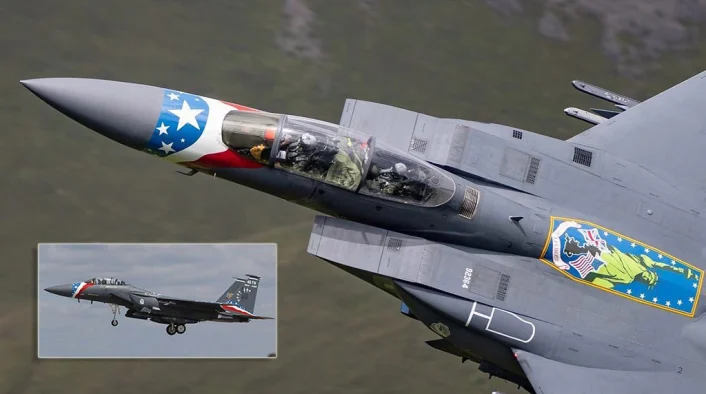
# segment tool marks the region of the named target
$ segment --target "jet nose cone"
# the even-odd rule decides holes
[[[161,111],[164,89],[151,86],[121,82],[94,79],[72,78],[44,78],[20,81],[24,86],[41,99],[62,113],[85,126],[117,142],[136,149],[144,149],[150,139]]]
[[[60,285],[49,287],[45,289],[44,290],[50,293],[61,296],[67,297],[71,297],[72,293],[72,286],[68,284],[64,284],[66,285]]]

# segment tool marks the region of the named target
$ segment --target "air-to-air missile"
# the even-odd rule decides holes
[[[586,122],[595,125],[603,122],[640,103],[639,101],[613,92],[594,85],[589,84],[575,79],[572,84],[575,88],[582,92],[612,103],[622,111],[614,111],[602,109],[590,108],[595,114],[574,107],[564,108],[564,113],[569,116]]]
[[[605,117],[594,114],[587,111],[583,110],[573,107],[568,108],[564,109],[564,113],[569,116],[586,122],[592,124],[597,124],[601,123],[607,119]]]

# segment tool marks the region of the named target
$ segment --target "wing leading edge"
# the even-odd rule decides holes
[[[608,152],[645,168],[661,178],[667,180],[680,189],[701,192],[706,191],[706,172],[702,170],[706,145],[706,79],[705,71],[603,122],[568,140],[573,143]]]

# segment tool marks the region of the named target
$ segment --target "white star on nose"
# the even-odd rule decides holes
[[[156,128],[156,130],[159,130],[159,135],[165,134],[169,134],[168,133],[167,131],[170,126],[167,126],[162,122],[160,127]]]
[[[179,120],[177,127],[177,131],[187,124],[188,124],[200,130],[196,117],[198,115],[204,111],[201,109],[197,110],[193,109],[192,110],[187,101],[183,101],[182,108],[179,110],[170,110],[168,111],[177,116]]]
[[[177,100],[179,97],[179,95],[172,93],[171,93],[167,96],[169,96],[170,100]]]
[[[164,151],[167,155],[171,152],[175,152],[174,148],[173,150],[172,147],[173,143],[166,144],[163,142],[161,142],[162,146],[162,147],[158,149]]]

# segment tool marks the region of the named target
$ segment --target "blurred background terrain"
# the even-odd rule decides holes
[[[0,251],[0,393],[88,392],[212,393],[228,391],[308,393],[490,393],[493,389],[519,394],[515,387],[476,371],[477,366],[432,349],[422,342],[437,337],[422,325],[400,315],[397,300],[305,253],[314,212],[233,184],[203,176],[181,177],[174,166],[124,148],[84,128],[44,104],[19,84],[20,79],[61,76],[113,79],[168,87],[279,112],[294,113],[337,123],[346,97],[387,103],[440,117],[455,117],[506,124],[566,139],[588,126],[561,113],[568,106],[588,107],[599,103],[571,88],[570,81],[578,78],[641,100],[706,69],[705,0],[468,0],[464,1],[396,0],[214,0],[28,1],[0,0],[0,118],[3,128],[0,140]],[[223,241],[279,243],[279,347],[277,360],[261,361],[122,361],[36,360],[36,242],[94,242],[198,242]],[[105,328],[120,336],[120,330],[110,327],[110,310],[106,307]]]

